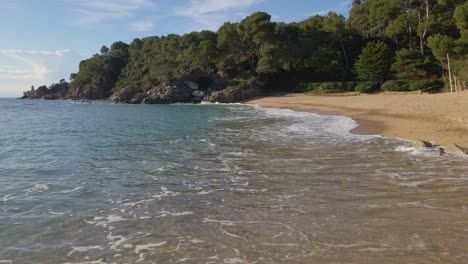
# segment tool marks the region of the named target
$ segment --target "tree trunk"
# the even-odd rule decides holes
[[[349,61],[347,53],[342,39],[340,39],[341,47],[342,47],[343,55],[345,59],[346,67],[347,70],[349,70]]]
[[[452,78],[451,68],[450,63],[450,58],[448,52],[447,54],[447,60],[448,64],[449,78],[450,88],[450,92],[453,93]]]

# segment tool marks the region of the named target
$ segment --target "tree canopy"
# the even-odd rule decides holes
[[[183,78],[188,74],[196,72],[198,76],[205,78],[220,75],[233,79],[248,80],[254,78],[260,79],[272,89],[292,90],[295,83],[308,82],[353,81],[357,79],[367,81],[383,80],[387,78],[409,78],[439,75],[447,68],[447,54],[452,58],[455,72],[460,80],[467,80],[468,14],[468,3],[462,0],[354,0],[348,18],[334,12],[323,15],[315,15],[298,22],[272,22],[270,14],[263,12],[253,13],[237,23],[225,22],[216,33],[209,30],[181,35],[154,36],[133,40],[129,45],[118,40],[109,47],[103,45],[98,54],[80,63],[79,72],[70,76],[72,91],[92,87],[105,96],[130,84],[139,86],[144,90],[150,89],[165,81]]]

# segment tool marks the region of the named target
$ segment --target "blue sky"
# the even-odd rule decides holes
[[[133,38],[174,33],[179,34],[206,29],[217,30],[224,21],[238,21],[247,15],[256,11],[267,11],[275,21],[299,21],[316,14],[324,14],[332,10],[346,15],[352,0],[0,0],[0,97],[17,97],[32,85],[49,84],[63,78],[68,79],[71,72],[77,72],[79,61],[97,53],[102,45],[109,45],[119,40],[129,43]]]

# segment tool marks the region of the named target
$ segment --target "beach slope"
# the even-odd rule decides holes
[[[299,94],[294,94],[256,99],[248,102],[250,104],[256,104],[267,107],[287,108],[300,111],[307,111],[325,114],[337,114],[350,117],[357,121],[360,125],[352,132],[360,134],[378,134],[386,136],[414,140],[421,140],[434,141],[445,146],[453,144],[468,146],[468,91],[452,94],[448,93],[434,94],[385,94],[350,96],[318,96]]]

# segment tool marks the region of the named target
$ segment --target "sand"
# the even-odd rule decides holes
[[[434,141],[444,146],[448,146],[454,143],[468,148],[468,91],[458,93],[424,94],[383,94],[351,96],[322,96],[298,94],[260,98],[246,103],[256,104],[266,107],[288,108],[293,110],[314,112],[324,114],[337,114],[350,117],[357,121],[360,126],[351,132],[359,134],[377,134],[389,137],[419,140]]]

